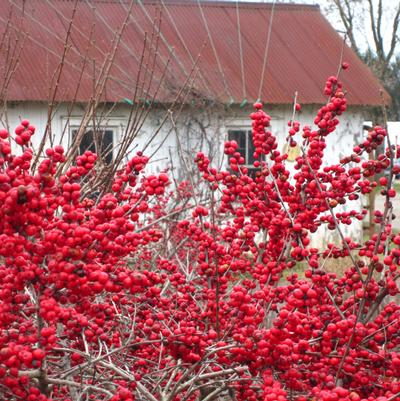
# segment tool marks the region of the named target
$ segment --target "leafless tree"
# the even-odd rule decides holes
[[[389,117],[398,119],[400,115],[399,79],[400,75],[400,62],[399,58],[400,42],[400,3],[387,0],[329,0],[324,8],[327,15],[333,21],[336,17],[352,48],[361,59],[366,62],[383,84],[392,97],[393,102],[389,112]],[[370,32],[370,40],[368,32]]]

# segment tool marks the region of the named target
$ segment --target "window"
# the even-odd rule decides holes
[[[86,129],[79,147],[77,151],[78,154],[82,154],[86,151],[90,151],[96,153],[99,157],[99,161],[106,165],[110,165],[117,153],[120,138],[122,137],[126,127],[126,119],[123,117],[107,117],[109,118],[96,121],[96,129],[93,131],[93,125],[89,125]],[[62,127],[66,128],[68,133],[63,144],[67,148],[75,141],[82,121],[82,117],[76,116],[67,117],[63,116],[61,120]]]
[[[228,137],[231,142],[233,140],[237,142],[238,146],[237,150],[242,156],[245,160],[245,166],[251,169],[254,169],[253,163],[255,162],[254,155],[255,148],[254,146],[252,136],[252,131],[244,129],[233,129],[228,131]]]
[[[82,154],[86,151],[90,151],[97,154],[103,163],[107,165],[111,164],[113,160],[114,139],[115,135],[114,130],[108,127],[106,128],[99,128],[94,131],[92,130],[87,130],[84,134],[80,143],[79,148],[79,154]],[[74,141],[79,131],[79,128],[71,128],[72,137],[72,141]]]

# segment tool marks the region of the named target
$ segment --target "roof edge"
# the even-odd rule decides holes
[[[48,105],[50,99],[8,99],[8,103],[14,104],[27,103],[35,103],[39,104]],[[383,104],[375,102],[367,103],[349,102],[346,104],[350,107],[365,107],[370,108],[381,107]],[[288,106],[293,107],[293,102],[279,102],[263,101],[264,106],[268,107],[269,106]],[[237,107],[243,107],[241,102],[236,102],[230,103],[226,101],[215,99],[211,99],[222,106]],[[74,102],[67,100],[59,100],[55,103],[62,104],[70,104],[72,103],[85,105],[89,101],[80,99]],[[326,104],[326,102],[301,102],[301,106],[311,107],[320,107]],[[122,100],[102,100],[99,104],[127,104]],[[154,108],[161,104],[165,106],[167,105],[171,105],[175,102],[171,101],[156,101]],[[251,105],[257,101],[251,99],[246,105],[246,107]],[[190,105],[190,101],[182,103],[185,105]]]
[[[297,10],[301,9],[312,10],[320,10],[320,6],[317,4],[287,3],[260,2],[252,1],[243,1],[235,2],[228,0],[200,0],[201,6],[206,7],[223,7],[236,8],[238,3],[240,8],[254,8],[269,9],[273,7],[285,10]],[[195,0],[164,0],[164,5],[198,6],[198,2]],[[155,0],[140,0],[145,4],[159,4],[159,1]],[[111,1],[109,0],[99,0],[102,1]]]
[[[240,8],[252,8],[269,9],[273,7],[276,9],[287,10],[320,10],[320,6],[316,4],[288,3],[273,3],[272,1],[268,2],[244,1],[234,2],[230,0],[200,0],[201,7],[223,7],[236,8],[238,3]],[[173,5],[186,6],[198,6],[197,0],[164,0],[165,6]],[[122,3],[131,4],[132,0],[92,0],[93,3],[105,4]],[[141,3],[149,5],[160,5],[160,0],[134,0],[134,3]],[[57,0],[61,2],[72,2],[75,0]],[[77,0],[81,2],[85,2],[88,0]]]

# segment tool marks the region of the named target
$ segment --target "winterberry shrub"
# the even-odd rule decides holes
[[[269,129],[270,119],[259,102],[251,115],[257,172],[250,175],[234,140],[224,143],[230,168],[223,172],[213,167],[205,154],[199,153],[194,160],[210,193],[207,202],[198,200],[188,182],[173,186],[168,174],[145,174],[148,158],[140,152],[113,176],[110,193],[86,196],[91,177],[96,174],[96,155],[85,151],[67,170],[64,149],[60,146],[48,149],[37,168],[33,168],[30,140],[36,129],[23,120],[13,134],[0,130],[0,400],[46,401],[51,400],[173,401],[212,400],[222,396],[241,401],[392,401],[400,399],[400,307],[393,301],[399,290],[400,235],[392,232],[392,200],[396,195],[391,177],[376,178],[387,168],[396,173],[393,160],[400,152],[391,145],[374,159],[363,157],[383,145],[387,131],[377,126],[349,155],[331,166],[324,163],[326,144],[346,107],[346,97],[337,77],[329,77],[324,90],[330,100],[319,111],[313,125],[303,127],[296,121],[289,122],[288,145],[302,147],[292,175],[285,163],[288,155],[278,151],[277,139]],[[385,210],[374,212],[378,232],[364,242],[343,236],[342,227],[364,218],[363,210],[342,211],[339,206],[372,191],[378,185],[386,199]],[[323,228],[337,231],[340,241],[317,250],[309,237]],[[332,273],[325,266],[332,258],[341,262],[343,273]],[[12,154],[11,140],[20,148]]]

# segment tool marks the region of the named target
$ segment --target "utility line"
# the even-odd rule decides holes
[[[247,96],[246,91],[245,73],[244,70],[244,60],[243,56],[242,39],[240,23],[239,5],[239,1],[237,0],[236,3],[237,24],[238,28],[238,40],[239,44],[240,60],[241,69],[242,83],[243,101],[245,101]]]
[[[269,26],[267,39],[264,53],[262,69],[260,83],[258,95],[258,99],[260,102],[262,94],[262,90],[264,83],[265,75],[267,64],[267,60],[269,51],[271,35],[275,8],[276,0],[274,0],[272,4],[270,17],[269,22]]]
[[[175,21],[163,0],[160,0],[162,5],[164,8],[182,44],[184,48],[189,56],[192,63],[195,64],[195,60],[185,42],[182,35],[179,30]],[[201,78],[206,89],[211,96],[211,98],[214,98],[215,96],[211,90],[204,76],[199,69],[199,74]]]
[[[228,84],[224,73],[222,67],[214,42],[212,38],[211,33],[202,8],[200,0],[197,0],[198,7],[199,7],[203,22],[205,26],[208,37],[212,48],[214,53],[215,58],[217,62],[218,68],[223,80],[225,92],[231,100],[233,100],[232,96],[229,90]]]

